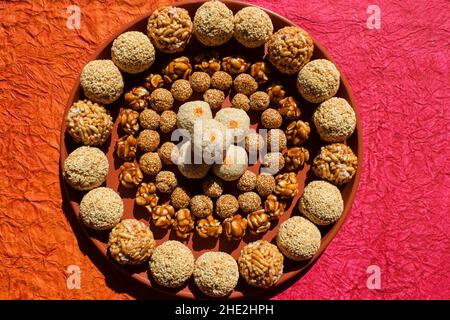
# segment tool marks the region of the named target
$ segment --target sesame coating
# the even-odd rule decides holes
[[[213,110],[218,109],[222,106],[222,104],[225,100],[225,95],[223,91],[216,89],[209,89],[204,92],[203,97],[204,101],[208,103]]]
[[[177,125],[177,115],[174,111],[170,110],[163,111],[160,117],[160,130],[164,133],[169,133],[176,129]]]
[[[237,188],[241,191],[250,191],[254,189],[256,184],[256,174],[251,171],[247,170],[243,174],[239,179],[237,184]]]
[[[356,116],[354,111],[348,102],[342,98],[334,97],[321,103],[314,113],[312,118],[316,128],[322,140],[329,142],[342,142],[352,135],[356,126]]]
[[[285,133],[280,129],[272,129],[268,131],[266,139],[267,146],[269,150],[273,152],[277,152],[283,150],[287,145],[287,139]]]
[[[173,105],[174,101],[174,99],[171,93],[171,92],[166,89],[162,88],[158,88],[151,93],[150,98],[150,104],[153,109],[158,112],[163,112],[163,111],[171,109]]]
[[[248,115],[245,111],[241,109],[229,108],[223,108],[217,112],[215,118],[218,122],[222,123],[228,129],[228,133],[230,133],[234,139],[234,141],[238,142],[242,140],[249,131],[250,123],[250,119]]]
[[[280,72],[292,75],[296,73],[307,63],[308,63],[312,56],[314,48],[314,44],[312,39],[306,31],[296,26],[289,26],[280,29],[270,36],[269,40],[267,42],[267,58]]]
[[[167,165],[172,165],[173,163],[172,159],[177,159],[178,157],[178,149],[174,143],[170,142],[167,142],[163,143],[158,151],[158,154],[163,163]]]
[[[171,195],[171,204],[172,204],[174,208],[179,209],[186,208],[189,206],[191,198],[190,197],[189,193],[186,188],[180,186],[175,188]]]
[[[195,35],[198,40],[203,44],[207,46],[218,46],[223,44],[229,40],[233,35],[234,27],[232,11],[224,4],[222,2],[213,0],[206,2],[199,7],[196,12],[194,17]]]
[[[212,164],[216,158],[222,156],[224,150],[226,150],[228,142],[227,141],[226,129],[223,124],[213,119],[203,119],[196,121],[194,127],[194,134],[190,137],[194,147],[194,151],[202,152],[203,157],[203,161]]]
[[[249,102],[251,110],[260,111],[266,110],[269,106],[270,102],[270,98],[268,94],[266,92],[262,91],[257,91],[250,95]]]
[[[162,168],[161,158],[160,160],[158,153],[152,152],[147,152],[141,156],[139,163],[139,166],[143,173],[147,175],[152,176],[156,175]]]
[[[195,121],[202,119],[212,119],[212,113],[209,104],[203,101],[197,101],[191,101],[187,102],[180,106],[177,115],[177,122],[178,128],[187,130],[192,133],[193,131]]]
[[[299,209],[309,220],[318,225],[328,225],[338,220],[343,212],[344,204],[341,193],[337,187],[330,183],[325,181],[311,181],[304,189],[298,205]]]
[[[156,175],[155,180],[155,184],[158,190],[162,193],[170,193],[176,188],[178,184],[177,179],[174,173],[170,171],[161,171]]]
[[[149,38],[144,33],[136,31],[130,31],[122,34],[114,40],[111,49],[112,60],[121,71],[134,74],[142,72],[150,67],[155,62],[155,50]]]
[[[231,107],[234,108],[241,109],[247,112],[248,111],[250,110],[250,102],[249,98],[245,95],[241,93],[238,93],[232,98],[231,103]]]
[[[179,79],[172,84],[171,91],[173,98],[178,101],[182,102],[186,101],[191,97],[193,93],[193,89],[192,89],[189,80]]]
[[[199,159],[196,159],[195,155],[192,151],[191,142],[189,141],[181,146],[179,152],[179,157],[176,162],[179,170],[182,175],[189,179],[203,179],[208,173],[211,167],[211,165],[201,162],[202,163],[197,163]]]
[[[278,173],[280,171],[284,168],[285,164],[285,160],[283,154],[280,152],[268,152],[264,157],[262,163],[263,167],[261,168],[261,172],[265,173],[274,174]]]
[[[195,92],[202,93],[209,89],[211,83],[211,79],[208,73],[204,72],[195,72],[191,75],[190,79],[190,83],[192,88]]]
[[[156,244],[152,232],[147,225],[135,219],[126,219],[123,220],[113,228],[109,235],[108,246],[109,252],[112,258],[120,264],[137,265],[144,263],[150,258],[154,250]]]
[[[137,144],[140,150],[144,152],[151,152],[155,151],[158,147],[160,143],[160,136],[158,132],[154,130],[147,129],[142,131],[141,131],[139,135],[137,140]]]
[[[224,160],[222,162],[224,163],[217,163],[213,165],[213,171],[215,175],[222,179],[226,181],[233,181],[239,179],[246,170],[248,166],[248,157],[246,151],[241,147],[234,145],[230,145],[226,151]]]
[[[65,179],[69,184],[72,187],[78,190],[90,190],[99,186],[106,180],[109,168],[108,160],[105,154],[99,149],[94,147],[83,146],[78,148],[71,153],[69,155],[64,162],[64,170],[63,174]]]
[[[160,116],[158,113],[151,109],[145,109],[140,113],[139,118],[139,122],[142,128],[147,129],[155,130],[159,128],[160,122]]]
[[[150,272],[154,280],[160,285],[171,288],[177,288],[184,284],[191,276],[194,270],[194,256],[188,247],[180,242],[172,240],[170,240],[163,243],[155,249],[150,261],[149,266]]]
[[[200,290],[205,294],[212,297],[222,297],[227,295],[236,287],[239,277],[239,272],[237,263],[232,256],[224,252],[206,252],[199,257],[195,263],[193,275],[195,283]]]
[[[282,223],[279,228],[276,239],[278,247],[283,254],[291,260],[300,261],[306,260],[312,258],[320,248],[321,240],[321,234],[318,228],[308,220],[299,216],[294,216]]]
[[[245,148],[249,154],[255,153],[259,151],[263,148],[264,144],[264,140],[260,133],[255,132],[251,132],[245,136]]]
[[[119,70],[111,60],[94,60],[85,65],[81,73],[80,82],[84,93],[88,99],[94,102],[105,104],[109,104],[117,100],[123,92],[124,84],[122,76]]]
[[[257,193],[250,191],[251,192],[246,192],[239,195],[238,198],[239,205],[242,211],[246,213],[250,212],[255,211],[260,207],[261,203],[261,199],[259,195]]]
[[[261,117],[261,125],[264,127],[268,129],[272,129],[279,128],[282,124],[283,119],[281,115],[277,110],[270,108],[263,111]]]
[[[246,47],[255,48],[263,45],[273,33],[273,25],[269,15],[262,10],[256,7],[250,7],[246,7],[237,12],[234,18],[234,36],[236,40]]]
[[[222,218],[227,218],[233,216],[239,209],[239,203],[236,197],[230,194],[224,194],[217,199],[216,204],[216,208],[215,210],[217,214],[218,215]]]
[[[250,75],[245,73],[240,73],[234,80],[234,87],[237,92],[248,96],[255,92],[258,88],[258,85],[255,79]]]
[[[211,84],[212,88],[217,89],[224,91],[230,89],[233,83],[233,80],[231,75],[224,71],[215,71],[211,77]]]
[[[88,227],[95,230],[109,230],[118,224],[123,215],[124,207],[121,197],[113,190],[109,188],[102,187],[91,190],[84,195],[80,203],[80,217],[83,223]]]
[[[256,181],[256,185],[255,187],[256,191],[260,196],[264,197],[268,196],[274,192],[276,184],[275,179],[272,175],[268,174],[259,174],[257,177]]]
[[[223,192],[223,183],[221,179],[217,178],[218,177],[210,176],[212,177],[208,177],[203,181],[202,186],[203,191],[205,195],[209,197],[216,198],[221,196]]]
[[[213,212],[213,203],[211,199],[208,196],[204,195],[195,195],[190,201],[190,207],[192,214],[199,218],[204,218],[212,214]]]
[[[300,71],[297,78],[297,88],[302,97],[308,101],[314,103],[320,103],[334,96],[338,91],[340,83],[340,74],[335,65],[327,59],[317,59],[306,64]]]

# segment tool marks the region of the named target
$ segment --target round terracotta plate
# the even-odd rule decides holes
[[[186,243],[193,252],[196,258],[206,251],[225,251],[237,258],[242,247],[251,242],[261,238],[273,243],[279,224],[292,215],[299,215],[296,204],[306,183],[316,178],[307,164],[298,174],[299,188],[298,195],[289,202],[287,210],[278,223],[274,223],[269,232],[260,237],[247,234],[242,241],[229,241],[223,236],[218,239],[202,239],[195,233]],[[349,212],[356,192],[361,170],[359,169],[354,179],[341,188],[345,206],[342,216],[334,225],[322,228],[322,243],[319,251],[312,260],[304,262],[296,262],[285,259],[284,273],[275,287],[283,288],[293,283],[316,261],[339,230]],[[135,189],[126,189],[121,187],[118,180],[119,168],[122,161],[115,156],[115,143],[118,138],[117,121],[111,137],[101,148],[106,154],[110,163],[110,171],[105,185],[117,191],[124,200],[125,209],[124,218],[135,218],[148,223],[150,216],[146,210],[134,203]],[[151,68],[142,74],[136,75],[124,74],[125,92],[134,86],[142,84],[145,76],[152,72],[160,73],[163,67],[169,60],[182,55],[192,58],[198,53],[210,51],[212,49],[202,46],[194,36],[184,53],[169,55],[158,51],[156,61]],[[154,289],[186,298],[204,298],[191,279],[184,287],[173,290],[160,287],[152,280],[147,271],[147,264],[140,267],[126,267],[117,265],[117,267],[127,275]],[[347,142],[362,163],[362,137],[358,111],[347,82],[343,76],[337,96],[347,99],[356,112],[358,120],[357,130]],[[299,100],[302,113],[301,120],[310,121],[315,106],[301,99],[295,87],[295,76],[287,76],[275,72],[270,79],[281,81],[287,88],[288,94]],[[222,46],[214,49],[222,56],[241,54],[254,63],[263,59],[264,48],[248,49],[241,46],[234,39]],[[110,48],[114,39],[123,32],[134,30],[146,32],[147,19],[151,11],[134,22],[124,27],[109,39],[105,43],[90,59],[110,59]],[[94,245],[105,257],[105,263],[114,263],[107,253],[108,232],[95,232],[84,227],[80,221],[80,225]],[[272,289],[265,290],[247,285],[241,277],[238,285],[228,298],[240,298],[265,293]],[[61,167],[70,152],[79,147],[65,132],[66,127],[63,122],[61,134]],[[68,200],[78,221],[79,204],[84,193],[75,190],[63,182],[64,193]],[[178,239],[174,232],[155,228],[150,222],[150,227],[158,244],[170,239]],[[312,159],[323,144],[312,128],[311,138],[303,145],[310,151]],[[281,16],[266,10],[272,19],[275,30],[294,24]],[[77,80],[66,107],[66,112],[75,101],[84,98]],[[120,109],[124,104],[123,97],[108,107],[115,121]],[[316,41],[313,59],[323,58],[333,60]],[[188,10],[192,18],[202,2],[176,4]],[[184,180],[180,182],[188,186],[194,194],[200,190],[201,182]],[[248,4],[224,1],[234,13]],[[251,113],[252,125],[256,129],[259,116]],[[235,189],[232,185],[227,185],[228,193]],[[259,165],[253,165],[250,169],[257,172]],[[190,100],[199,100],[201,96],[195,96]],[[223,107],[229,106],[228,98]],[[174,110],[176,111],[180,104],[176,104]],[[284,129],[289,121],[284,121]],[[176,172],[176,168],[169,169]]]

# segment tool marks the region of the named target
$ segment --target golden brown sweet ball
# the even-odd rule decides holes
[[[313,257],[319,249],[321,242],[321,234],[318,228],[310,221],[300,216],[294,216],[282,223],[279,228],[276,239],[278,247],[283,254],[290,259],[296,261],[300,261],[307,260]]]
[[[165,133],[169,133],[176,129],[177,127],[177,115],[174,111],[170,110],[163,111],[160,117],[160,128],[161,132]]]
[[[209,89],[203,94],[203,98],[206,103],[208,103],[212,110],[219,109],[222,105],[222,104],[225,100],[225,95],[223,91],[216,89]]]
[[[189,206],[191,198],[189,194],[189,192],[187,188],[183,187],[176,187],[172,193],[171,196],[171,204],[177,209],[186,208]]]
[[[195,263],[194,271],[193,273],[194,281],[198,288],[205,294],[212,297],[223,297],[231,293],[237,284],[239,277],[239,271],[238,266],[234,258],[226,252],[206,252],[199,257]]]
[[[65,179],[69,184],[69,185],[78,190],[90,190],[99,186],[106,180],[109,168],[108,160],[105,154],[99,149],[94,147],[82,146],[73,151],[66,159],[64,163],[64,170],[63,175]]]
[[[109,235],[108,247],[111,257],[120,264],[125,265],[138,265],[148,261],[152,254],[156,245],[152,232],[149,227],[142,222],[135,219],[126,219],[123,220],[113,228]]]
[[[165,242],[156,248],[150,260],[149,266],[152,277],[158,284],[165,287],[174,288],[182,286],[192,275],[194,268],[194,256],[188,247],[180,242],[178,241],[170,240]]]
[[[326,181],[311,181],[305,188],[298,204],[299,210],[310,220],[316,224],[321,225],[328,225],[337,221],[340,217],[344,208],[344,204],[341,193],[337,187]]]
[[[255,92],[258,88],[258,85],[256,81],[251,75],[244,73],[242,73],[237,76],[234,80],[234,87],[237,92],[248,96]]]
[[[151,93],[150,100],[150,104],[153,109],[158,112],[163,112],[163,111],[171,109],[173,105],[174,101],[174,99],[170,91],[166,89],[162,88],[158,88]]]
[[[348,102],[342,98],[334,97],[321,103],[314,113],[312,118],[316,128],[322,140],[329,142],[342,142],[349,138],[353,133],[356,127],[356,116],[354,111]]]
[[[112,60],[118,68],[124,72],[134,74],[142,72],[149,68],[155,60],[155,50],[150,40],[144,33],[136,31],[130,31],[122,34],[114,40],[111,49]]]
[[[139,118],[139,122],[142,128],[147,129],[155,130],[159,128],[160,122],[160,116],[158,113],[151,109],[145,109],[140,113]]]
[[[162,168],[162,163],[160,158],[159,157],[158,153],[152,152],[148,152],[141,156],[139,163],[139,166],[144,174],[151,176],[155,176]]]
[[[182,52],[191,39],[194,30],[194,26],[187,10],[182,8],[170,6],[165,6],[155,10],[149,18],[147,26],[147,34],[156,47],[163,52],[169,53]]]
[[[289,26],[281,29],[274,33],[268,40],[267,45],[268,53],[267,58],[280,72],[292,75],[300,71],[303,66],[311,60],[314,48],[314,44],[312,39],[306,31],[296,26]]]
[[[219,46],[230,40],[233,35],[234,30],[233,15],[232,11],[222,2],[213,0],[206,2],[199,7],[196,12],[194,17],[195,35],[198,40],[203,44],[207,46]]]
[[[94,102],[105,104],[109,104],[117,100],[123,92],[124,84],[122,76],[119,70],[111,60],[94,60],[85,65],[81,73],[80,80],[84,93],[88,99]]]
[[[174,161],[173,160],[178,158],[179,154],[179,151],[177,146],[173,143],[168,141],[162,144],[158,151],[158,155],[159,155],[163,163],[167,165],[173,165]]]
[[[231,75],[224,71],[216,71],[211,77],[211,86],[216,89],[218,89],[224,91],[230,89],[233,83],[233,79],[232,79]]]
[[[273,33],[273,24],[268,14],[259,8],[250,6],[244,8],[237,12],[234,18],[234,36],[239,43],[249,48],[255,48],[263,45]]]
[[[284,258],[276,246],[264,240],[258,240],[247,245],[242,249],[238,261],[240,274],[241,274],[248,284],[259,287],[266,288],[273,286],[280,278],[283,272],[283,264]]]
[[[192,74],[190,78],[190,83],[192,88],[195,92],[202,93],[209,89],[211,83],[211,79],[208,73],[204,72],[201,72],[197,71]]]
[[[123,200],[114,190],[104,187],[100,187],[92,190],[84,195],[80,203],[80,218],[84,225],[95,230],[107,230],[111,229],[118,224],[122,217],[124,209]]]
[[[249,98],[245,95],[241,93],[237,93],[233,98],[231,102],[231,106],[234,108],[241,109],[247,112],[248,111],[250,110],[250,102]]]
[[[336,95],[340,85],[340,73],[334,64],[328,60],[324,59],[317,59],[306,64],[300,71],[297,78],[297,87],[299,92],[305,100],[314,103],[320,103]]]
[[[281,114],[276,110],[271,108],[264,110],[261,116],[261,125],[265,128],[270,129],[274,129],[279,128],[282,124],[282,119],[283,121]]]
[[[79,100],[73,104],[69,110],[65,121],[68,132],[76,142],[91,146],[103,144],[110,136],[112,130],[113,124],[112,118],[107,110],[102,105],[86,100]]]
[[[179,79],[172,83],[171,91],[173,98],[178,101],[182,102],[186,101],[192,96],[193,90],[188,80],[180,79]]]
[[[160,136],[158,132],[154,130],[147,129],[142,131],[139,135],[137,140],[137,144],[140,150],[144,152],[151,152],[155,151],[158,147],[160,142]]]
[[[227,218],[233,216],[239,209],[239,203],[236,197],[230,194],[224,194],[217,199],[216,204],[216,214],[222,218]]]

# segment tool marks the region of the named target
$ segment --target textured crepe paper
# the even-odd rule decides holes
[[[290,1],[261,1],[252,2],[283,15],[306,29],[327,48],[338,65],[348,78],[361,111],[364,141],[364,159],[361,183],[351,212],[345,224],[328,248],[311,270],[290,288],[276,295],[274,299],[415,299],[450,298],[450,263],[449,218],[450,162],[449,59],[450,5],[448,1]],[[114,32],[125,24],[162,3],[148,0],[108,1],[76,1],[82,12],[81,30],[71,30],[66,27],[67,9],[72,1],[0,1],[0,299],[119,299],[163,297],[125,278],[98,255],[70,218],[70,211],[63,205],[58,171],[60,126],[66,101],[78,74],[93,52]],[[81,290],[69,290],[66,285],[67,265],[78,265],[81,269]],[[366,271],[369,265],[378,265],[381,269],[381,290],[369,290],[366,285],[367,277]],[[366,27],[367,7],[374,4],[381,8],[381,30],[371,30]]]

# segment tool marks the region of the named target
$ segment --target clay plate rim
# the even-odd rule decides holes
[[[345,75],[341,73],[341,89],[345,91],[348,100],[356,114],[357,124],[354,136],[356,136],[356,154],[358,158],[358,169],[353,180],[348,183],[346,188],[351,187],[351,190],[345,200],[345,205],[344,210],[340,218],[326,233],[323,237],[321,245],[319,250],[313,258],[300,268],[295,271],[283,275],[274,287],[267,289],[256,288],[245,295],[240,292],[234,291],[225,298],[230,299],[256,297],[269,297],[274,295],[283,291],[293,284],[312,267],[334,238],[346,219],[354,200],[359,183],[361,175],[363,159],[363,149],[361,119],[359,109],[355,102],[352,92]],[[93,244],[101,253],[104,257],[125,275],[130,276],[129,272],[111,261],[104,252],[104,248],[96,241],[91,238],[86,228],[78,218],[77,210],[70,198],[67,184],[62,176],[63,172],[63,161],[64,155],[62,146],[65,146],[65,128],[64,119],[67,112],[80,91],[80,80],[78,79],[74,85],[65,108],[64,117],[62,121],[60,137],[60,173],[62,183],[63,195],[70,205],[72,213],[77,217],[77,222],[81,227],[85,236],[89,238]],[[152,10],[134,20],[123,27],[108,38],[90,58],[88,61],[95,60],[120,34],[129,30],[133,30],[135,25],[148,18],[154,10]],[[257,6],[258,7],[268,13],[272,20],[278,24],[286,26],[298,26],[284,17],[267,9]],[[135,273],[130,277],[151,288],[165,295],[170,294],[170,291],[152,286],[148,281],[144,281],[139,274]],[[314,36],[310,34],[314,42],[315,51],[319,51],[324,58],[334,62],[327,50],[320,45],[314,38]],[[251,4],[239,1],[229,1],[223,0],[222,2],[237,9],[248,6],[255,6]],[[189,290],[183,290],[175,293],[176,297],[191,299],[199,299]],[[185,7],[191,5],[197,5],[206,1],[183,1],[170,4],[179,7]],[[186,8],[192,17],[194,13],[188,8]]]

